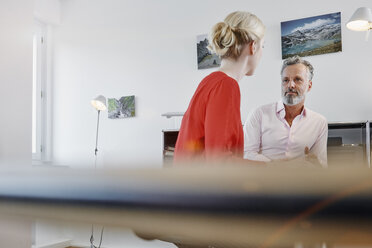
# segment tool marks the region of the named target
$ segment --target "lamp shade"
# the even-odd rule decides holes
[[[93,107],[97,110],[105,111],[107,108],[106,102],[106,98],[104,96],[100,95],[95,98],[96,99],[91,100],[91,103]]]
[[[372,28],[372,13],[370,8],[364,7],[359,7],[354,13],[347,24],[346,25],[348,29],[355,31],[366,31]]]

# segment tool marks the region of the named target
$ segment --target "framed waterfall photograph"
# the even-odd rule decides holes
[[[341,12],[327,14],[295,20],[281,22],[281,33],[282,59],[284,59],[296,55],[303,57],[329,53],[342,52],[341,27]]]
[[[135,116],[135,97],[134,95],[132,96],[124,96],[119,99],[112,98],[108,98],[108,118],[113,119],[126,118]]]

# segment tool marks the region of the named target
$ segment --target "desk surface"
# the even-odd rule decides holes
[[[31,219],[45,218],[49,219],[75,221],[131,228],[142,236],[178,243],[204,245],[239,247],[255,246],[266,247],[291,246],[298,241],[311,244],[318,244],[323,242],[347,244],[372,243],[372,172],[368,169],[301,169],[268,167],[264,168],[224,167],[174,168],[146,170],[113,170],[31,169],[24,170],[0,169],[0,215],[15,216]]]

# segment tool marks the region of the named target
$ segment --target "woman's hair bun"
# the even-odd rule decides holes
[[[222,58],[227,58],[231,57],[235,59],[239,57],[245,45],[254,40],[257,40],[263,38],[265,30],[265,27],[259,18],[248,12],[244,12],[238,11],[230,14],[225,18],[224,22],[220,22],[214,25],[210,33],[209,38],[209,44],[208,49],[214,52]]]
[[[236,42],[236,37],[233,29],[227,23],[223,22],[218,22],[220,23],[215,24],[210,34],[209,41],[210,43],[209,48],[213,51],[218,55],[222,57],[224,56],[229,49],[230,48],[234,46]]]

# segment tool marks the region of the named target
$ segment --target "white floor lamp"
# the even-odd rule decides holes
[[[95,170],[96,168],[97,161],[98,143],[98,139],[99,123],[100,111],[105,111],[107,108],[106,102],[106,98],[104,96],[100,95],[91,101],[92,106],[96,109],[98,114],[97,117],[97,125],[96,136],[95,155]],[[92,224],[92,230],[90,240],[90,248],[100,248],[101,246],[103,233],[104,227],[102,227],[101,234],[100,242],[98,247],[94,245],[94,229]]]

